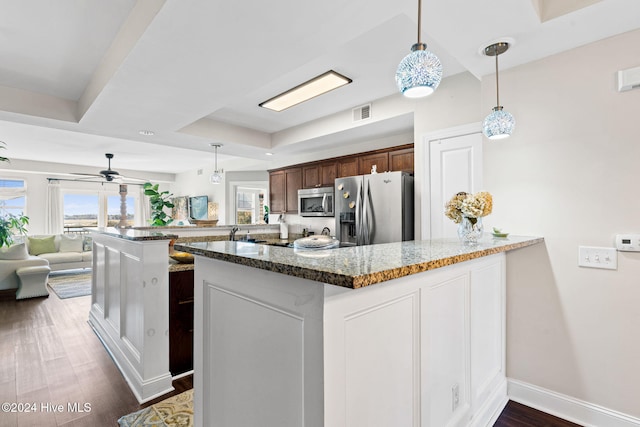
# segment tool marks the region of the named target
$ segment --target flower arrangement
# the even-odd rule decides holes
[[[477,223],[477,218],[489,215],[492,211],[492,207],[493,203],[491,194],[487,192],[480,192],[473,194],[464,192],[460,192],[452,197],[450,201],[445,204],[445,215],[456,223],[460,223],[465,216],[473,224]]]

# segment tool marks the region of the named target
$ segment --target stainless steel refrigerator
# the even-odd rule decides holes
[[[405,172],[387,172],[381,173],[341,178],[335,179],[335,206],[336,238],[340,240],[340,246],[350,246],[385,243],[413,240],[414,236],[414,185],[413,176]]]

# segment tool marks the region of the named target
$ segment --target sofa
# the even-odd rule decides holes
[[[91,268],[92,264],[92,246],[90,237],[82,234],[58,234],[54,235],[44,235],[28,236],[25,241],[28,252],[30,256],[35,256],[42,259],[47,260],[52,271],[83,268]]]

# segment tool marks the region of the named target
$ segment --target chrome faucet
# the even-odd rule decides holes
[[[235,235],[238,230],[239,232],[239,228],[237,226],[233,226],[230,232],[229,237],[230,241],[235,241]]]

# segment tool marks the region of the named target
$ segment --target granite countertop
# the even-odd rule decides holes
[[[177,239],[179,236],[160,232],[148,230],[141,230],[129,228],[119,228],[109,227],[105,228],[99,227],[85,229],[88,231],[101,234],[112,237],[120,238],[133,241],[158,240],[166,240]]]
[[[176,243],[175,249],[193,254],[317,281],[350,288],[358,288],[490,255],[540,243],[544,241],[542,237],[511,236],[507,238],[484,237],[476,246],[463,246],[458,239],[438,239],[340,248],[317,251],[299,251],[295,249],[253,243],[224,241],[210,242]]]

